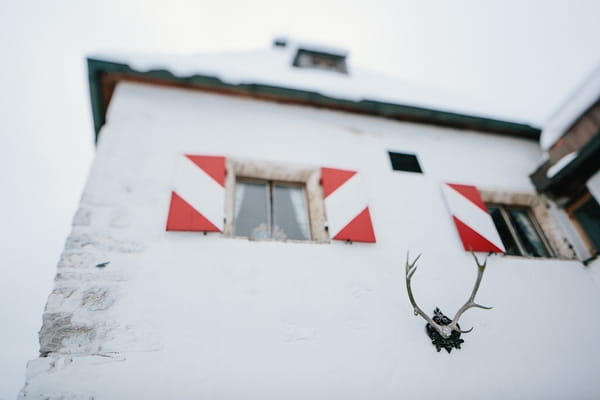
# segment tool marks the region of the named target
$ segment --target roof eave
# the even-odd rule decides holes
[[[182,87],[265,99],[275,101],[307,105],[385,117],[399,120],[424,123],[455,128],[468,129],[513,136],[534,140],[538,140],[541,132],[539,128],[525,124],[408,105],[391,103],[367,99],[356,101],[324,95],[317,92],[255,83],[230,84],[215,76],[197,75],[183,77],[177,76],[166,70],[137,71],[126,64],[96,59],[88,58],[88,72],[90,93],[96,141],[100,130],[104,124],[106,112],[114,84],[121,80],[131,80],[163,85]],[[113,86],[107,85],[107,78],[112,78]]]

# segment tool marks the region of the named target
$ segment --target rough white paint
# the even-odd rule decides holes
[[[599,398],[600,347],[595,345],[600,324],[596,319],[600,290],[590,271],[600,269],[598,263],[584,268],[579,262],[491,256],[477,301],[494,307],[493,311],[469,310],[460,321],[463,328],[476,327],[459,351],[437,353],[424,332],[424,320],[414,317],[405,290],[404,261],[407,252],[424,254],[412,282],[417,301],[427,312],[438,306],[451,316],[468,297],[477,271],[470,254],[464,252],[440,193],[440,181],[473,184],[481,187],[533,192],[528,176],[541,156],[537,143],[493,135],[400,122],[340,112],[134,84],[120,84],[116,90],[99,143],[96,159],[59,267],[55,288],[48,302],[42,342],[49,356],[30,361],[21,398],[80,399],[163,398],[350,399],[446,398],[529,399]],[[228,239],[219,234],[164,231],[176,158],[181,154],[212,154],[317,167],[324,165],[361,171],[378,240],[377,244],[320,244]],[[391,171],[387,150],[417,153],[425,174]]]

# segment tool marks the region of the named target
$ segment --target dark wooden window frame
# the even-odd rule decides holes
[[[600,254],[600,248],[595,244],[592,241],[588,234],[575,214],[576,211],[593,198],[592,194],[586,190],[585,192],[577,196],[568,204],[564,208],[580,239],[589,252],[592,259],[596,257]]]
[[[517,248],[519,254],[511,254],[517,256],[543,258],[553,258],[555,255],[550,244],[534,214],[530,207],[523,205],[492,203],[486,203],[487,208],[494,208],[498,210]],[[534,232],[542,244],[547,255],[537,256],[530,255],[525,248],[515,226],[510,217],[509,210],[517,210],[524,211],[532,225]]]
[[[559,221],[552,213],[552,208],[545,197],[528,191],[517,191],[491,187],[493,188],[480,188],[479,191],[485,204],[500,204],[515,207],[524,207],[529,209],[534,221],[537,225],[538,229],[543,233],[543,237],[546,241],[545,243],[553,255],[552,257],[560,259],[578,259],[566,235],[563,227]]]

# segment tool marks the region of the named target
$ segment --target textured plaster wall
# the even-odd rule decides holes
[[[58,268],[54,290],[49,297],[40,334],[41,358],[30,361],[21,398],[77,399],[154,398],[366,399],[429,398],[599,398],[600,349],[596,347],[598,288],[589,270],[576,261],[491,256],[478,297],[480,303],[496,307],[492,311],[470,310],[460,319],[462,328],[475,327],[460,351],[437,353],[424,332],[424,320],[414,317],[405,290],[404,261],[407,252],[423,254],[412,283],[418,303],[429,312],[437,305],[451,316],[468,297],[477,271],[470,255],[463,250],[441,195],[439,182],[474,184],[484,188],[533,192],[527,177],[542,156],[535,142],[308,108],[132,84],[118,86],[100,140],[97,155]],[[257,242],[189,232],[165,232],[174,163],[183,153],[210,154],[318,167],[323,166],[361,170],[377,237],[377,244]],[[418,154],[424,175],[390,171],[387,150]]]

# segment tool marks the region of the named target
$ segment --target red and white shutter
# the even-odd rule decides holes
[[[219,156],[189,155],[182,155],[179,159],[176,167],[173,191],[172,191],[166,230],[171,231],[190,231],[219,232],[223,231],[225,191],[225,157]]]
[[[475,186],[458,184],[444,183],[442,188],[448,208],[451,214],[462,242],[464,249],[468,251],[505,253],[505,249],[492,219],[484,203],[478,190]]]
[[[347,240],[361,242],[375,243],[376,241],[364,188],[361,183],[359,174],[355,171],[327,168],[321,168],[321,181],[323,189],[325,206],[327,214],[328,226],[330,237],[335,240]]]

